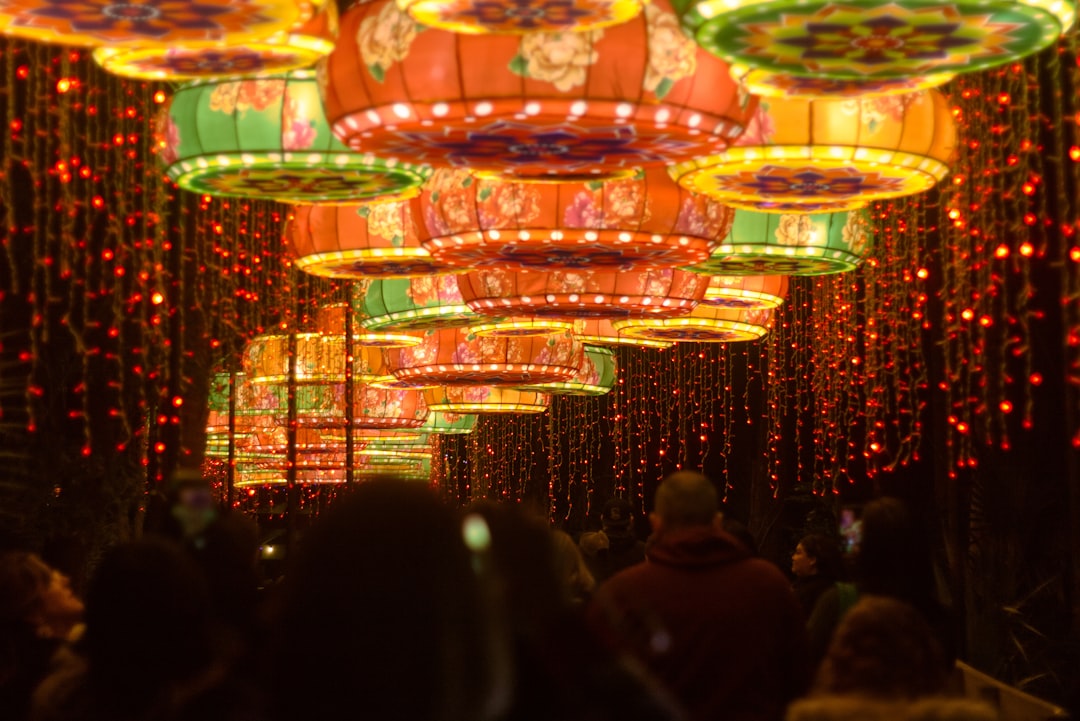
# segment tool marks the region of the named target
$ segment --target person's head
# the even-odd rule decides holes
[[[918,603],[933,595],[933,570],[928,535],[908,505],[898,498],[883,497],[870,502],[864,508],[862,518],[862,540],[855,559],[855,572],[861,588],[867,593],[891,596]]]
[[[632,505],[629,501],[619,498],[614,498],[605,503],[601,515],[601,525],[606,534],[628,535],[633,533],[633,522],[634,510]]]
[[[0,625],[8,629],[20,625],[31,629],[40,637],[65,638],[82,618],[83,604],[71,590],[68,577],[61,572],[51,567],[35,554],[21,551],[11,551],[0,554]]]
[[[654,510],[650,517],[654,531],[699,526],[718,525],[721,521],[718,497],[715,487],[703,474],[693,471],[678,471],[667,476],[661,483],[655,495]]]
[[[817,576],[833,580],[838,579],[842,576],[843,568],[843,562],[839,544],[833,539],[823,534],[807,534],[799,541],[793,554],[791,568],[793,575],[799,578],[805,578]]]
[[[859,695],[885,700],[906,700],[939,693],[944,689],[948,676],[944,653],[933,632],[917,610],[903,601],[881,596],[863,596],[845,615],[835,632],[815,683],[814,694]]]
[[[169,499],[169,514],[176,525],[182,538],[191,539],[203,533],[217,516],[218,510],[210,482],[196,470],[188,469],[179,469],[170,480]]]

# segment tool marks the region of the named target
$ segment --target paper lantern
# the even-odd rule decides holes
[[[450,272],[458,269],[432,258],[431,254],[421,246],[413,217],[413,207],[409,202],[391,201],[387,202],[350,205],[303,205],[295,207],[286,222],[283,235],[297,269],[318,276],[347,279],[401,278]]]
[[[324,116],[313,72],[297,71],[282,75],[245,80],[218,80],[193,83],[177,89],[158,121],[160,155],[169,178],[181,187],[200,194],[254,198],[297,203],[326,202],[350,202],[412,194],[429,174],[429,169],[389,157],[350,151],[333,136]]]
[[[511,337],[518,337],[541,336],[572,331],[574,327],[574,321],[531,317],[509,317],[511,318],[493,319],[468,325],[468,329],[470,333],[480,336]]]
[[[361,325],[358,318],[354,318],[354,329],[353,336],[354,344],[362,347],[361,354],[369,365],[372,363],[379,364],[380,355],[371,353],[366,349],[401,347],[418,344],[421,340],[417,334],[398,332],[365,330]],[[345,321],[346,303],[330,303],[318,307],[316,313],[315,326],[320,334],[345,336]]]
[[[671,173],[685,187],[717,198],[735,207],[774,212],[832,212],[865,206],[870,201],[920,193],[944,178],[956,147],[956,128],[945,97],[936,90],[928,90],[907,95],[852,99],[808,100],[776,98],[763,100],[752,127],[736,146],[722,153],[672,166]]]
[[[476,415],[470,414],[431,410],[429,406],[429,414],[420,430],[426,433],[430,433],[450,435],[459,435],[471,433],[475,427],[477,419]]]
[[[520,390],[563,395],[598,396],[609,393],[615,386],[617,375],[617,365],[614,353],[610,349],[594,346],[585,346],[585,359],[579,372],[572,378],[566,381],[518,386]]]
[[[418,204],[424,222],[419,230],[423,245],[438,261],[462,267],[531,270],[577,269],[625,270],[686,265],[703,261],[730,228],[734,211],[715,200],[683,190],[664,170],[660,168],[613,180],[541,184],[474,177],[464,170],[438,169],[423,189]]]
[[[424,390],[425,399],[431,411],[471,414],[504,413],[544,413],[550,404],[550,395],[507,387],[485,386],[441,386]]]
[[[295,333],[296,347],[295,382],[300,385],[309,384],[339,383],[344,380],[346,358],[344,336],[315,333]],[[269,334],[254,337],[245,348],[243,362],[245,372],[253,383],[273,383],[281,384],[289,382],[289,354],[290,336],[286,334]]]
[[[680,30],[668,0],[653,0],[637,18],[616,26],[580,33],[533,33],[525,35],[471,35],[421,28],[391,0],[358,3],[344,13],[338,46],[323,62],[320,75],[327,115],[338,137],[351,148],[438,166],[453,166],[523,178],[585,178],[606,176],[718,152],[742,132],[757,100],[738,91],[725,63],[697,48]]]
[[[424,330],[432,328],[462,327],[478,321],[486,320],[483,316],[469,309],[462,298],[457,278],[451,275],[414,277],[407,279],[374,279],[368,285],[363,297],[359,315],[361,325],[368,330]]]
[[[970,72],[1014,61],[1052,44],[1073,23],[1076,5],[1070,0],[891,0],[851,0],[841,3],[824,0],[673,0],[685,28],[702,47],[730,61],[784,74],[852,79],[898,78],[948,72]]]
[[[733,309],[758,309],[773,308],[782,304],[788,288],[788,277],[779,275],[759,276],[737,275],[739,276],[712,276],[706,293],[700,304],[713,307]]]
[[[871,231],[868,214],[863,210],[830,214],[778,214],[738,210],[731,232],[706,262],[685,269],[712,275],[786,275],[807,276],[849,271],[861,263],[871,247]]]
[[[300,16],[300,8],[296,0],[194,0],[183,2],[172,0],[144,0],[140,2],[111,2],[107,0],[8,0],[0,6],[0,29],[4,34],[38,41],[84,46],[168,46],[207,47],[269,37],[290,28]]]
[[[591,30],[625,22],[638,15],[649,0],[397,0],[398,6],[422,25],[460,33],[515,33],[581,31]]]
[[[591,319],[575,321],[574,335],[587,345],[644,347],[653,348],[667,348],[673,346],[674,342],[638,338],[624,334],[614,329],[610,319]]]
[[[669,317],[688,314],[704,295],[708,285],[708,279],[696,274],[676,269],[659,269],[623,272],[586,270],[582,271],[520,272],[491,269],[485,269],[463,274],[457,278],[462,295],[469,308],[479,313],[498,315],[531,316],[566,319],[621,318],[646,315]]]
[[[298,2],[300,16],[290,29],[262,40],[251,39],[240,44],[203,48],[192,48],[181,46],[121,47],[112,46],[96,48],[93,59],[108,72],[121,76],[160,81],[198,80],[228,76],[234,78],[256,75],[282,73],[311,66],[333,49],[338,27],[337,2],[324,0],[318,6],[310,2]]]
[[[365,384],[357,384],[352,414],[352,422],[357,427],[373,429],[417,429],[422,427],[428,414],[427,406],[419,390],[399,389],[384,389]],[[389,440],[382,437],[379,441]]]
[[[515,385],[550,382],[571,379],[583,364],[583,345],[569,333],[544,337],[506,338],[474,335],[463,329],[446,329],[428,332],[419,346],[386,351],[387,364],[394,377],[405,380],[419,380],[429,383],[452,385]]]
[[[773,309],[740,310],[699,305],[689,316],[669,319],[632,319],[613,322],[613,327],[628,335],[647,339],[680,342],[708,342],[717,343],[742,341],[758,339],[767,334],[772,322]]]
[[[398,459],[392,464],[366,464],[353,467],[353,479],[359,481],[377,478],[390,478],[408,480],[424,480],[430,477],[430,466],[425,467],[420,459],[414,460]],[[235,486],[239,488],[250,488],[282,486],[288,484],[288,475],[284,469],[269,469],[249,464],[237,465]],[[300,469],[295,472],[295,483],[300,486],[345,484],[348,478],[344,467],[328,469]]]
[[[739,65],[732,65],[732,74],[747,90],[757,96],[769,98],[776,97],[799,98],[810,100],[824,97],[839,98],[864,98],[889,95],[906,94],[940,86],[954,78],[953,73],[937,73],[924,76],[866,79],[842,79],[815,75],[807,76],[787,75]]]

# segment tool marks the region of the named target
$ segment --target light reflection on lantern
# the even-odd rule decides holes
[[[847,79],[900,78],[947,72],[970,72],[1014,61],[1048,46],[1074,23],[1076,4],[1070,0],[1021,0],[1014,2],[990,3],[980,0],[910,2],[906,0],[884,3],[873,0],[852,0],[843,4],[822,0],[675,0],[684,28],[706,49],[731,62],[787,74]]]
[[[519,36],[460,34],[417,26],[392,0],[377,0],[356,4],[343,15],[339,44],[323,62],[323,93],[327,114],[339,138],[350,147],[417,162],[502,173],[519,178],[602,177],[717,152],[742,132],[756,99],[739,93],[725,63],[700,50],[681,32],[668,0],[653,0],[637,18],[616,26],[580,33],[533,33]]]
[[[324,116],[313,72],[302,70],[280,75],[243,80],[200,81],[179,88],[162,110],[157,127],[159,154],[169,178],[183,188],[201,194],[265,199],[286,202],[358,202],[377,198],[404,197],[416,193],[430,172],[428,168],[402,162],[393,157],[350,151],[333,136]]]
[[[686,265],[703,261],[730,228],[734,211],[716,200],[684,190],[662,169],[639,171],[631,177],[606,180],[536,184],[476,177],[465,170],[439,169],[425,185],[418,201],[414,202],[423,221],[418,231],[423,245],[438,261],[466,268],[494,268],[528,270],[627,270]]]
[[[399,379],[451,385],[509,385],[566,380],[577,374],[583,361],[583,345],[570,332],[543,337],[507,338],[474,335],[463,329],[445,329],[428,332],[419,346],[386,351],[387,364],[392,374]]]
[[[680,342],[706,342],[721,343],[754,340],[762,337],[768,333],[772,320],[773,309],[737,310],[699,305],[689,316],[669,319],[632,319],[613,322],[613,327],[628,335],[646,339]]]
[[[502,413],[544,413],[550,404],[550,395],[534,392],[518,390],[514,388],[491,386],[440,386],[424,390],[425,399],[430,409],[434,411],[454,413],[473,414]]]
[[[773,212],[807,212],[835,211],[863,207],[870,201],[914,194],[927,190],[947,175],[956,147],[956,127],[945,97],[935,89],[906,95],[855,99],[823,99],[813,100],[773,98],[762,101],[751,127],[736,145],[721,153],[677,164],[669,169],[678,182],[691,190],[709,195],[737,208]]]
[[[597,396],[607,394],[614,388],[617,377],[617,364],[613,350],[596,346],[585,346],[585,359],[579,372],[570,380],[540,384],[529,384],[517,387],[521,390],[532,391],[560,395]]]
[[[848,271],[860,264],[871,248],[871,230],[866,211],[825,214],[785,214],[763,213],[740,209],[736,213],[731,232],[706,262],[685,268],[695,272],[720,275],[817,275]]]
[[[575,0],[559,2],[548,0],[502,0],[495,2],[488,0],[396,0],[399,7],[422,25],[458,33],[584,32],[626,22],[639,14],[648,0]]]

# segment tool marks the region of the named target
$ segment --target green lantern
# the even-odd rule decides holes
[[[597,396],[606,394],[614,388],[617,376],[617,362],[613,351],[607,348],[585,345],[585,360],[577,374],[572,378],[566,381],[532,385],[517,386],[521,390],[563,395]]]
[[[358,313],[360,323],[365,330],[419,330],[462,327],[488,319],[469,309],[462,298],[456,277],[452,275],[433,275],[404,279],[374,279],[369,282]]]

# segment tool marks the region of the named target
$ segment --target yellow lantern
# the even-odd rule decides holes
[[[649,0],[565,0],[554,2],[548,0],[397,0],[398,6],[422,25],[459,33],[508,33],[515,34],[539,32],[583,32],[623,23],[637,16]]]
[[[666,319],[631,319],[613,322],[613,327],[624,334],[646,339],[680,342],[708,342],[719,343],[752,340],[760,338],[767,334],[771,325],[773,309],[739,310],[708,306],[698,306],[689,316]]]

